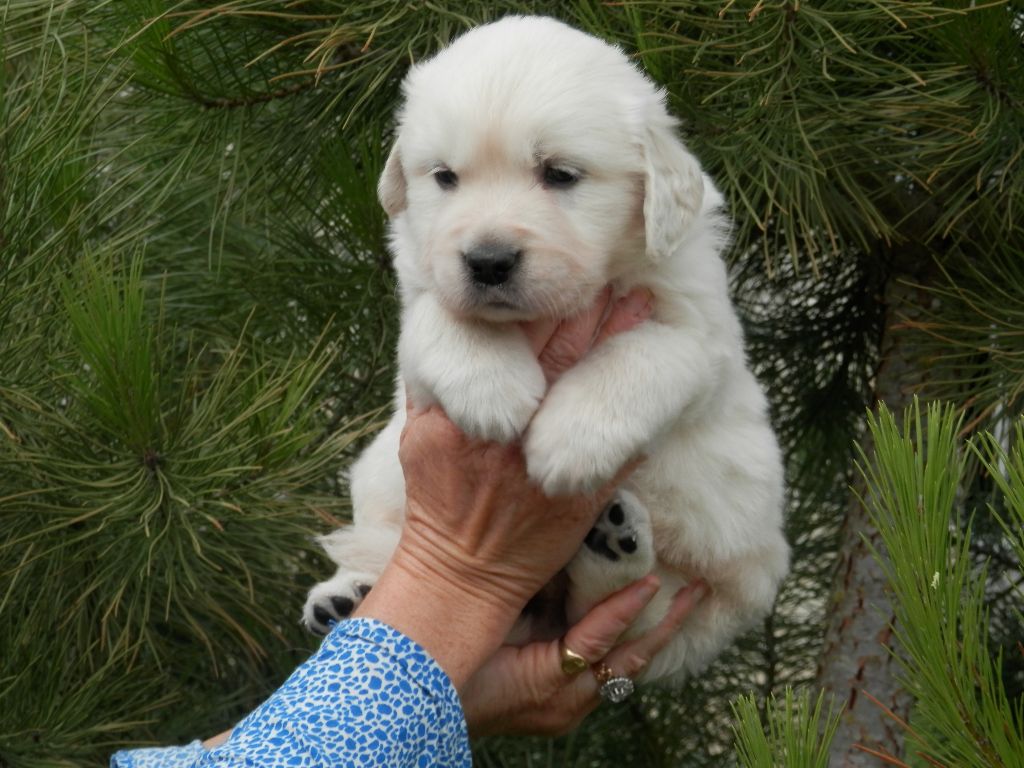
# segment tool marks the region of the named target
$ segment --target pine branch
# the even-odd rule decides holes
[[[921,409],[916,403],[905,417],[902,434],[889,412],[883,409],[870,424],[877,448],[877,465],[863,469],[870,488],[867,503],[888,551],[900,554],[884,562],[896,599],[895,637],[906,654],[903,681],[915,698],[915,729],[908,735],[917,750],[932,763],[969,766],[1013,765],[1024,751],[1024,732],[1014,704],[1009,699],[997,670],[1002,660],[990,656],[984,571],[970,572],[970,527],[953,539],[950,517],[964,472],[965,461],[955,441],[960,426],[950,407],[928,406],[926,443]],[[1024,482],[1024,474],[1014,480]]]
[[[940,263],[948,275],[929,323],[932,380],[960,399],[968,419],[1006,419],[1020,402],[1013,259],[1022,249],[1022,74],[1017,4],[980,3],[972,10],[918,0],[869,3],[697,2],[395,4],[388,2],[229,0],[222,2],[11,0],[0,6],[0,262],[0,607],[6,619],[0,638],[0,759],[13,765],[102,762],[113,743],[188,741],[215,718],[241,715],[285,674],[309,643],[290,619],[305,587],[326,573],[308,537],[350,514],[338,471],[373,426],[357,417],[385,405],[393,381],[398,302],[374,187],[387,150],[400,81],[406,69],[475,23],[513,12],[550,13],[621,45],[665,87],[690,144],[734,205],[733,288],[745,320],[753,365],[771,393],[773,417],[787,457],[794,566],[768,625],[747,637],[681,692],[645,692],[627,721],[607,710],[567,740],[506,743],[487,754],[495,765],[630,762],[638,753],[651,764],[709,766],[728,761],[729,700],[747,692],[809,683],[828,606],[827,580],[850,477],[850,453],[872,385],[882,321],[877,299],[891,264]],[[994,630],[1015,639],[1012,606],[996,606]]]
[[[264,93],[244,97],[226,98],[208,98],[196,95],[197,102],[207,109],[234,109],[242,107],[250,107],[277,99],[281,99],[308,91],[315,87],[316,82],[307,82],[281,88]]]
[[[733,728],[736,738],[737,763],[745,768],[771,768],[782,765],[792,768],[826,768],[829,764],[829,745],[838,723],[838,714],[834,713],[831,706],[824,708],[824,696],[820,693],[812,705],[809,694],[805,691],[798,697],[791,688],[787,687],[782,698],[769,697],[763,715],[752,696],[739,698],[733,706],[735,721]]]

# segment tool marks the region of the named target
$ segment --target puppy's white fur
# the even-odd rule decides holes
[[[326,550],[341,567],[333,579],[313,588],[305,617],[324,596],[352,593],[353,585],[379,574],[394,548],[402,520],[405,487],[397,458],[406,387],[417,404],[439,403],[463,431],[503,442],[522,436],[530,476],[550,493],[596,488],[640,452],[648,458],[627,484],[645,513],[663,588],[633,629],[640,633],[660,621],[675,590],[697,576],[706,579],[712,590],[672,644],[645,670],[646,679],[675,677],[700,670],[722,647],[769,610],[788,565],[788,548],[782,535],[782,468],[762,391],[746,366],[740,325],[728,297],[722,257],[727,227],[721,196],[677,137],[662,93],[615,48],[548,18],[512,17],[476,29],[409,73],[397,139],[380,182],[380,198],[391,219],[391,243],[404,301],[394,419],[351,468],[354,525],[323,538]],[[605,341],[546,392],[544,378],[515,320],[579,313],[610,282],[619,294],[641,285],[654,292],[654,316],[635,329]],[[487,241],[508,244],[522,254],[508,285],[483,288],[469,278],[464,255]],[[634,576],[610,563],[578,569],[570,598],[571,620]],[[544,182],[545,167],[578,172],[579,182],[563,188]],[[445,190],[434,176],[439,168],[457,173],[457,185]]]

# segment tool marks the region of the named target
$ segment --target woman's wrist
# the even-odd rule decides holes
[[[445,561],[442,553],[428,553],[404,536],[382,576],[353,615],[383,621],[422,646],[442,668],[459,692],[480,666],[500,645],[518,616],[523,605],[514,604],[508,593],[490,589],[486,579],[478,579],[472,571]]]

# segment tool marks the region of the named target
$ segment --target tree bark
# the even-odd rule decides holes
[[[891,650],[894,617],[885,573],[870,551],[869,542],[884,558],[880,537],[855,493],[851,500],[841,533],[831,609],[818,674],[818,684],[835,695],[835,704],[845,708],[832,745],[830,767],[839,768],[883,765],[878,753],[900,758],[903,753],[903,731],[893,714],[906,722],[910,700],[897,681],[899,665]],[[917,317],[926,298],[922,291],[890,276],[884,292],[885,311],[879,362],[870,405],[875,409],[881,400],[896,414],[911,402],[914,391],[923,380],[922,367],[914,364],[913,343],[900,329],[904,319]],[[865,431],[861,446],[870,461],[874,455],[870,433]],[[855,480],[855,490],[863,494],[863,480]]]

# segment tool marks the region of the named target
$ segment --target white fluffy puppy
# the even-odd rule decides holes
[[[391,243],[403,299],[397,394],[393,419],[354,465],[350,474],[355,524],[321,539],[340,571],[312,589],[303,617],[309,627],[324,631],[328,620],[348,614],[383,569],[398,539],[404,507],[403,476],[397,459],[406,387],[417,404],[437,403],[470,435],[501,441],[522,437],[529,475],[550,494],[596,488],[639,453],[648,457],[609,507],[568,569],[567,617],[572,622],[602,597],[654,569],[664,585],[632,631],[641,632],[660,621],[674,592],[694,577],[704,578],[712,589],[673,642],[647,667],[645,679],[677,677],[700,670],[725,644],[769,611],[789,560],[782,529],[782,468],[762,391],[745,363],[741,329],[729,299],[722,252],[727,228],[720,195],[679,140],[662,94],[618,49],[549,18],[513,17],[474,29],[407,75],[396,141],[379,184],[380,199],[391,219]],[[605,341],[546,392],[545,379],[516,321],[578,314],[609,282],[619,294],[641,285],[653,291],[654,316],[638,328]]]

